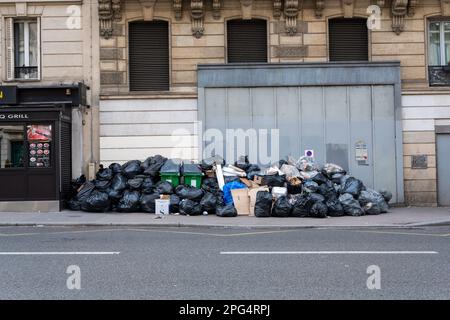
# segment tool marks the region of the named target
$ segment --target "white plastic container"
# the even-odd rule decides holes
[[[287,194],[287,188],[283,187],[273,187],[272,190],[272,196],[276,199],[282,196],[288,195]]]
[[[156,199],[155,202],[155,212],[156,214],[169,215],[169,208],[170,200],[164,199]]]

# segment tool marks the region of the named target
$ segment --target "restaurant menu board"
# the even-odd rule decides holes
[[[45,168],[50,167],[51,163],[50,158],[51,147],[52,131],[51,125],[27,125],[27,137],[29,145],[29,167],[41,167]]]

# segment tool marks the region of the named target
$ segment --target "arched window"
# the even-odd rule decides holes
[[[228,63],[240,63],[263,62],[268,62],[267,47],[267,24],[266,20],[258,19],[246,20],[236,19],[227,21],[227,59]]]
[[[129,23],[129,83],[130,91],[165,91],[169,90],[169,43],[168,22],[164,21],[137,21]]]
[[[358,18],[354,18],[350,19],[346,18],[337,18],[333,19],[330,19],[328,24],[329,28],[329,61],[368,61],[368,30],[366,22],[366,19]]]

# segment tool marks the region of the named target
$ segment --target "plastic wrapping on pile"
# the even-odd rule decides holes
[[[339,198],[339,200],[343,207],[345,214],[345,215],[354,216],[360,216],[364,215],[364,212],[359,203],[358,200],[354,199],[352,195],[348,193],[344,193],[346,194],[342,194]]]
[[[358,200],[365,213],[369,215],[376,215],[388,212],[389,207],[384,198],[380,193],[372,189],[362,190],[358,198]]]
[[[281,173],[285,175],[287,179],[294,177],[300,178],[301,177],[300,172],[295,166],[287,164],[283,164],[280,169]]]
[[[232,197],[231,190],[236,189],[243,189],[248,187],[246,185],[242,183],[237,181],[233,181],[233,182],[226,183],[223,188],[223,198],[226,205],[232,205],[233,203],[233,199]]]
[[[295,164],[296,167],[301,171],[308,172],[315,171],[319,171],[319,167],[315,162],[313,157],[309,157],[303,156],[299,158],[299,159]]]
[[[282,196],[287,196],[287,188],[283,187],[273,187],[272,190],[272,197],[273,195],[274,199],[277,199]]]
[[[192,186],[186,185],[180,185],[175,188],[175,192],[181,199],[185,199],[192,200],[198,202],[202,199],[204,192],[202,189],[199,189]]]
[[[292,208],[291,204],[290,204],[287,196],[280,196],[275,202],[272,209],[271,214],[272,217],[289,217],[291,213]]]

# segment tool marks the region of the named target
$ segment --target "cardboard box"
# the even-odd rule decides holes
[[[248,194],[249,189],[244,188],[246,189],[235,189],[231,190],[233,200],[235,208],[236,208],[238,215],[249,215],[250,213],[250,200]]]
[[[255,175],[253,181],[255,183],[258,185],[262,185],[263,183],[263,176],[261,176]]]
[[[155,202],[155,213],[157,214],[161,214],[168,215],[169,213],[169,208],[170,200],[164,199],[156,199]]]
[[[258,191],[269,191],[269,188],[267,187],[260,187],[256,188],[253,188],[248,191],[249,198],[250,202],[250,215],[253,216],[254,214],[256,200],[256,196]]]

